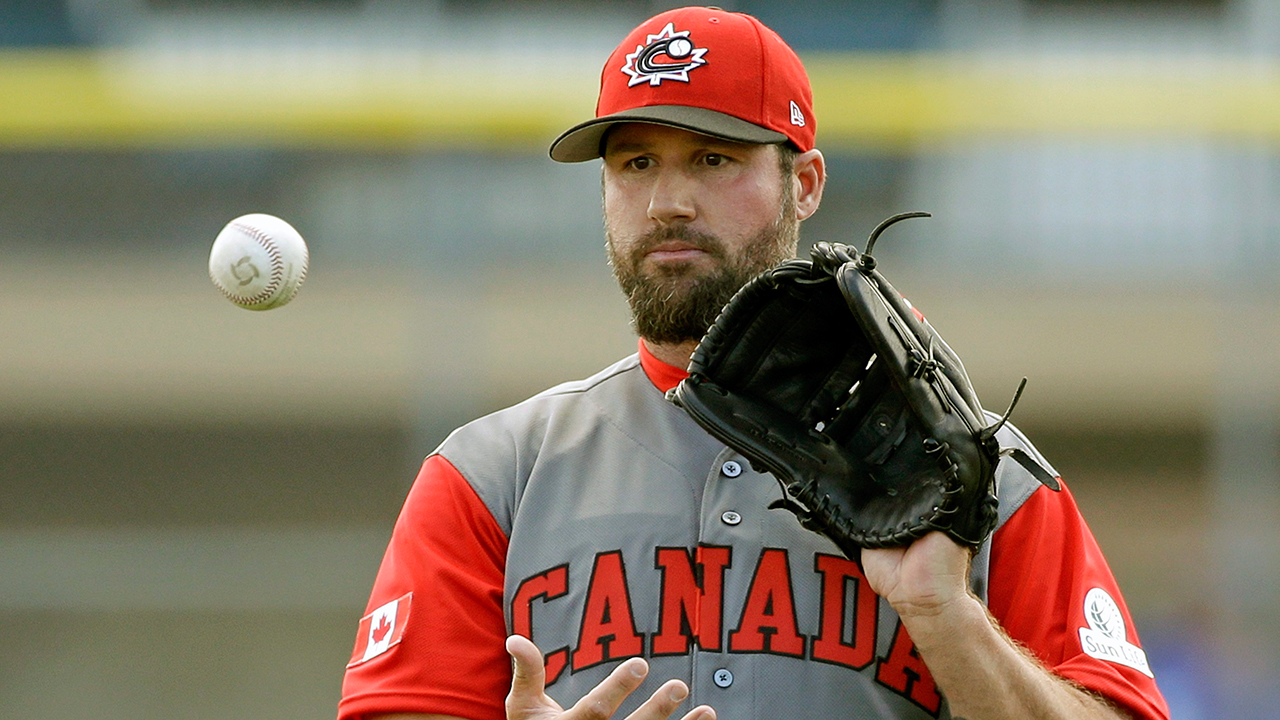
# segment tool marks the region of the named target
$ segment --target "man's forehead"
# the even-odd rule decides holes
[[[604,147],[606,152],[630,151],[640,149],[650,149],[660,145],[684,147],[732,148],[742,151],[766,147],[760,144],[738,142],[663,124],[638,122],[626,122],[617,124],[611,127],[605,137]]]

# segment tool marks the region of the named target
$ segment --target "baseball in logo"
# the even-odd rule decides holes
[[[637,46],[635,51],[627,55],[625,64],[620,70],[630,76],[628,88],[647,81],[651,86],[659,86],[664,79],[688,83],[690,71],[706,64],[705,55],[708,49],[696,47],[688,31],[675,31],[673,23],[668,23],[657,35],[647,35],[645,44]]]

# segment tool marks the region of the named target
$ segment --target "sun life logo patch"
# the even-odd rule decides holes
[[[647,35],[645,45],[637,45],[636,50],[626,56],[626,62],[620,71],[630,76],[628,88],[647,81],[652,86],[659,86],[664,79],[689,83],[689,71],[706,64],[704,57],[709,49],[695,47],[688,31],[675,31],[673,23],[669,23],[657,34]]]
[[[1085,595],[1084,614],[1088,627],[1079,628],[1079,633],[1082,649],[1088,656],[1137,669],[1149,677],[1154,677],[1144,651],[1139,647],[1127,641],[1125,623],[1119,607],[1107,592],[1101,588],[1093,588]]]

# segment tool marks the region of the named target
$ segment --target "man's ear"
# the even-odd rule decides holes
[[[794,171],[797,219],[802,220],[807,219],[818,209],[826,180],[825,159],[817,148],[798,154],[794,163]]]

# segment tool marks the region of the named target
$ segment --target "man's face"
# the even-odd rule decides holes
[[[607,247],[613,271],[629,301],[638,334],[649,341],[672,344],[700,339],[725,303],[752,277],[795,254],[799,234],[791,174],[781,172],[777,146],[734,143],[670,127],[632,122],[614,127],[607,138],[604,155],[603,194]]]

